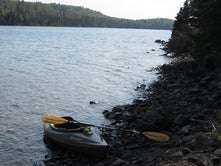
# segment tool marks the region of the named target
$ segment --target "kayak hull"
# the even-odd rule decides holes
[[[53,125],[49,124],[44,124],[44,128],[45,136],[46,138],[63,147],[66,148],[79,152],[90,155],[97,156],[103,155],[107,153],[109,149],[109,147],[105,140],[101,137],[97,128],[91,127],[91,130],[93,134],[89,135],[86,135],[81,132],[83,131],[62,131],[58,129]]]

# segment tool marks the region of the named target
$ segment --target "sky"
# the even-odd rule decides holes
[[[64,4],[79,6],[102,12],[102,13],[110,16],[123,18],[132,19],[136,19],[157,18],[169,18],[174,19],[176,15],[179,11],[180,7],[182,7],[185,0],[25,0],[28,1],[40,1],[45,3],[49,3],[53,2],[57,3]]]

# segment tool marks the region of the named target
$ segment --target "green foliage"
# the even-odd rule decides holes
[[[183,7],[178,14],[175,22],[171,38],[168,43],[168,50],[176,56],[187,56],[191,55],[193,58],[199,62],[205,62],[210,65],[216,64],[220,65],[221,60],[220,56],[221,46],[221,19],[220,21],[221,15],[221,1],[217,0],[186,0]]]
[[[107,16],[102,14],[102,13],[85,8],[81,7],[64,5],[56,4],[45,4],[38,2],[33,3],[16,0],[0,0],[0,25],[26,25],[39,26],[37,25],[44,26],[64,26],[87,27],[101,27],[124,28],[134,28],[157,29],[172,29],[173,24],[173,20],[167,19],[160,19],[138,20],[132,20],[116,18]]]

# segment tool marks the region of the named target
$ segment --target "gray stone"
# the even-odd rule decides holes
[[[179,151],[174,153],[170,156],[175,157],[183,157],[184,156],[183,152]]]
[[[185,134],[189,133],[189,132],[191,128],[191,126],[189,125],[182,127],[180,131],[180,132]]]
[[[214,152],[215,155],[221,157],[221,149],[216,149]]]
[[[127,164],[127,162],[119,158],[120,159],[115,160],[111,165],[112,166],[120,166],[126,164]]]

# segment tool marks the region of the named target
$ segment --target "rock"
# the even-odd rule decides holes
[[[103,162],[100,162],[95,165],[97,166],[103,166],[107,165]]]
[[[182,149],[182,151],[184,155],[192,153],[192,150],[186,147]]]
[[[182,127],[180,131],[181,133],[188,134],[191,128],[191,126],[189,125],[185,125],[187,126]]]
[[[163,40],[157,39],[159,40],[155,40],[155,43],[162,44],[160,45],[165,45],[167,43]]]
[[[186,117],[189,115],[181,114],[177,116],[176,117],[174,121],[175,124],[181,126],[187,124],[188,124],[188,119],[190,118]]]
[[[204,151],[204,150],[207,151],[212,151],[214,150],[213,146],[217,145],[216,144],[215,140],[204,133],[198,133],[192,136],[184,137],[183,139],[183,143],[188,147],[194,150],[196,149]]]
[[[195,136],[190,135],[190,136],[183,137],[182,140],[184,143],[185,143],[195,140]]]
[[[136,149],[142,147],[141,145],[137,144],[132,144],[125,147],[128,149],[132,149],[130,150]]]
[[[108,114],[107,117],[108,119],[112,119],[116,120],[120,118],[119,117],[124,113],[120,112],[112,112]]]
[[[104,110],[103,113],[104,117],[106,117],[107,118],[110,113],[108,110]]]
[[[221,165],[221,158],[216,156],[215,155],[212,159],[213,164],[217,166],[220,165]]]
[[[207,150],[208,150],[216,144],[215,140],[211,137],[207,135],[204,133],[200,134],[199,136],[197,136],[196,140],[197,140],[199,144],[197,145],[202,146],[208,147]]]
[[[94,104],[98,104],[94,101],[90,101],[89,103],[92,105]]]
[[[197,87],[193,87],[189,89],[190,92],[195,93],[199,91],[200,89]]]
[[[155,40],[155,43],[159,43],[163,42],[159,39]]]
[[[173,157],[183,157],[184,156],[183,152],[179,151],[177,152],[176,152],[170,155]]]
[[[133,104],[140,104],[144,101],[140,99],[135,99],[134,101],[133,99]]]
[[[160,166],[198,166],[194,164],[185,160],[181,160],[177,162],[173,161],[172,161],[168,163],[160,163]]]
[[[214,152],[215,155],[219,157],[221,157],[221,149],[216,149]]]
[[[157,51],[155,49],[151,49],[151,51]]]
[[[151,52],[148,51],[145,53],[149,54]]]
[[[145,84],[141,84],[135,88],[135,91],[144,91],[146,89],[146,85]]]
[[[110,166],[121,166],[127,164],[127,162],[119,158],[120,159],[115,160]]]
[[[117,106],[112,109],[112,113],[115,112],[121,112],[126,110],[125,106]]]
[[[172,157],[183,157],[184,156],[183,152],[179,149],[175,148],[171,149],[168,149],[166,152],[166,154]]]
[[[188,161],[200,166],[213,166],[212,159],[212,157],[210,155],[201,153],[197,153],[199,154],[191,154],[184,157],[184,159],[186,159]]]

